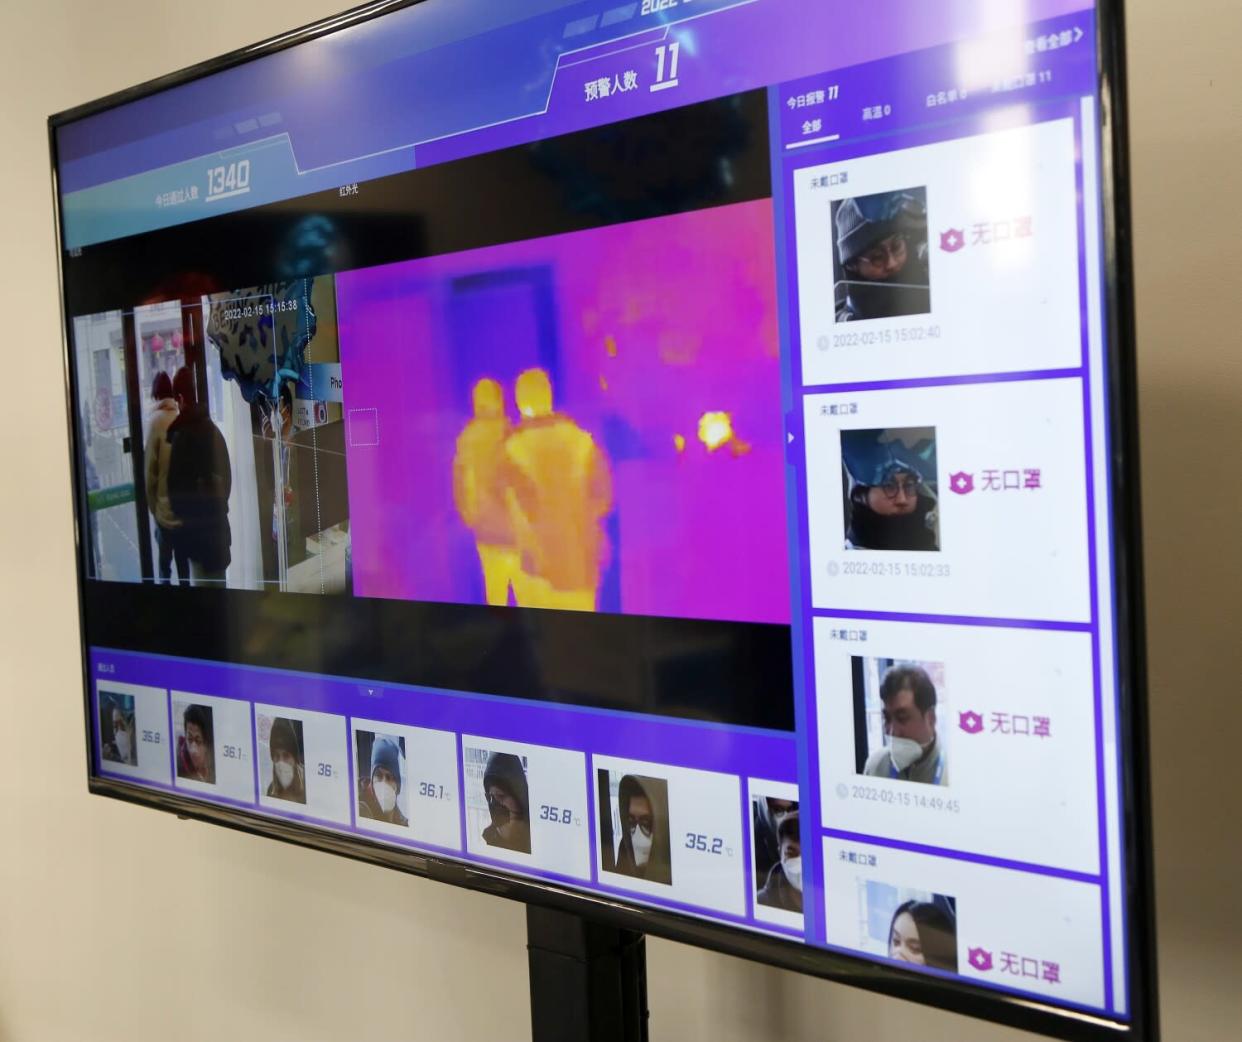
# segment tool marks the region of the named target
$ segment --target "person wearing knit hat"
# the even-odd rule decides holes
[[[272,770],[272,779],[266,791],[268,797],[306,804],[306,796],[303,745],[302,740],[302,721],[276,717],[272,722],[269,738],[269,747]]]
[[[893,456],[878,466],[869,483],[853,483],[847,469],[846,481],[849,492],[848,524],[846,536],[847,547],[853,549],[918,551],[939,550],[938,500],[916,464]]]
[[[929,313],[930,303],[926,190],[921,188],[845,199],[833,204],[836,239],[836,293],[838,322]]]
[[[361,789],[358,808],[360,816],[400,826],[408,826],[408,821],[398,804],[402,787],[403,739],[381,734],[374,734],[370,751],[370,775],[359,784]]]
[[[940,549],[938,454],[935,427],[853,428],[840,431],[845,520],[845,549],[892,551],[936,551]]]
[[[487,801],[491,822],[482,833],[483,840],[489,845],[530,854],[531,850],[529,814],[529,794],[527,778],[520,758],[515,754],[496,752],[489,757],[483,779],[483,786]]]

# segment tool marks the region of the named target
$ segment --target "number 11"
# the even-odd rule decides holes
[[[657,70],[656,83],[665,83],[665,68],[666,50],[668,54],[668,82],[676,81],[677,77],[679,52],[680,44],[676,40],[666,46],[662,45],[656,48],[657,60]]]

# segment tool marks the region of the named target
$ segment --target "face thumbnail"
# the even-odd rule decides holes
[[[936,439],[935,428],[887,428],[841,431],[842,475],[847,550],[934,551],[940,547]]]
[[[137,745],[135,731],[134,698],[130,695],[109,692],[100,697],[100,732],[102,756],[106,761],[130,765],[137,765]]]
[[[359,817],[399,826],[408,826],[408,795],[406,788],[405,737],[360,730],[356,732],[358,775],[358,798],[357,808]]]
[[[482,774],[477,783],[477,792],[472,795],[469,806],[486,812],[486,824],[479,835],[489,847],[531,854],[530,799],[526,758],[515,753],[480,749],[466,749],[466,762],[482,764]]]
[[[757,201],[342,274],[338,281],[355,591],[362,596],[781,623],[788,621],[784,472],[771,203]]]
[[[756,902],[762,906],[800,915],[803,911],[801,844],[798,801],[757,795],[752,801],[755,895]]]
[[[951,972],[958,972],[956,899],[944,895],[904,890],[874,883],[867,883],[868,921],[877,925],[887,917],[888,926],[885,939],[885,955],[896,961]]]
[[[268,769],[266,792],[267,797],[303,804],[307,803],[306,788],[303,724],[301,720],[282,717],[265,716],[256,716],[256,725],[261,749],[266,748]]]
[[[599,776],[601,848],[604,852],[603,870],[652,882],[672,884],[670,833],[668,810],[668,782],[664,779],[601,770]]]
[[[843,322],[923,314],[931,312],[928,243],[927,195],[925,186],[836,200],[832,204],[832,243],[836,321]]]
[[[216,774],[213,707],[201,704],[174,704],[174,713],[178,717],[177,756],[177,774],[179,778],[206,784],[215,784]]]
[[[939,729],[937,720],[947,712],[944,707],[944,668],[941,663],[896,661],[891,659],[852,657],[857,772],[862,775],[940,785],[948,785],[948,768],[946,744],[948,729]]]

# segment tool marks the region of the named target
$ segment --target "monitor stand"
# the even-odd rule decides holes
[[[565,912],[527,905],[527,925],[533,1042],[644,1042],[648,1041],[645,947],[645,935],[608,926]]]

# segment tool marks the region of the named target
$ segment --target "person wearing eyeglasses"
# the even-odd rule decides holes
[[[496,752],[488,760],[483,780],[483,785],[491,821],[481,835],[488,845],[529,854],[531,850],[531,837],[529,815],[529,787],[521,760],[516,754]]]
[[[619,783],[618,798],[622,836],[618,847],[615,871],[632,877],[660,883],[672,884],[667,805],[667,783],[661,780],[625,774]]]
[[[930,309],[930,281],[925,194],[919,190],[880,193],[841,201],[835,209],[838,264],[836,292],[838,322],[929,313]]]
[[[922,551],[938,551],[938,504],[935,495],[915,465],[895,458],[891,458],[879,467],[871,483],[854,482],[849,492],[849,522],[846,537],[848,547],[854,549]],[[852,479],[847,471],[847,486]]]

